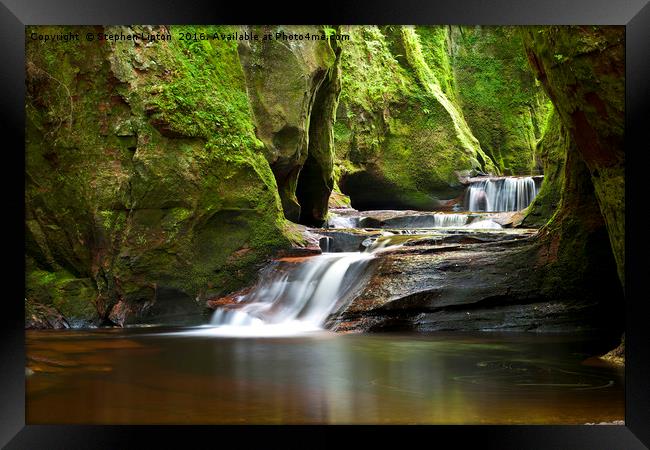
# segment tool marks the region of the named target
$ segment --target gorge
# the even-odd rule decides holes
[[[305,422],[363,422],[365,415],[333,414],[347,409],[331,399],[329,390],[311,392],[310,376],[329,386],[322,374],[347,363],[361,371],[372,392],[410,419],[419,422],[393,395],[392,389],[419,388],[415,409],[427,415],[423,399],[443,395],[420,378],[382,379],[401,352],[409,355],[412,370],[426,366],[427,379],[435,379],[447,363],[455,384],[481,369],[504,374],[516,366],[528,374],[515,389],[529,389],[533,399],[552,384],[558,397],[572,389],[592,389],[600,403],[572,390],[566,415],[551,407],[543,417],[555,423],[617,420],[621,417],[622,367],[594,359],[623,344],[625,271],[624,28],[614,26],[175,26],[27,26],[26,35],[84,33],[171,35],[171,40],[56,43],[27,40],[26,53],[25,320],[33,357],[28,356],[31,385],[48,391],[43,375],[58,371],[51,361],[60,357],[64,367],[94,366],[85,359],[119,337],[127,354],[169,355],[197,366],[197,387],[215,375],[239,387],[238,375],[281,396],[274,383],[295,382],[303,396],[315,395],[327,408]],[[273,402],[260,393],[258,413],[232,406],[245,422],[276,423]],[[259,352],[268,365],[279,354],[278,378],[263,381],[264,363],[249,372],[248,357]],[[325,40],[200,39],[195,36],[243,36],[322,35]],[[299,365],[306,347],[314,349],[321,372],[294,381],[291,374],[313,370]],[[133,373],[158,370],[175,380],[174,367],[147,355]],[[31,415],[40,424],[57,394],[34,398]],[[221,363],[198,362],[199,350],[186,350],[188,339],[203,352],[218,352]],[[96,386],[94,375],[82,372],[79,390]],[[99,364],[129,370],[119,355]],[[399,423],[399,414],[381,410],[376,419]],[[291,422],[303,422],[290,405],[282,405]],[[483,343],[498,363],[479,357]],[[478,399],[475,411],[488,411],[490,402]],[[354,397],[354,382],[341,389]],[[505,416],[494,415],[488,423],[502,423]],[[544,372],[558,378],[544,385]],[[499,377],[499,390],[513,387]],[[182,417],[170,411],[159,420]],[[457,395],[472,397],[472,387]],[[342,363],[342,355],[360,362]]]

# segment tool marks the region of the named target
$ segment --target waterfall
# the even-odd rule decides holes
[[[347,229],[356,228],[359,222],[359,218],[355,217],[341,216],[334,213],[330,213],[327,223],[328,228],[340,228]]]
[[[460,227],[466,224],[468,218],[467,215],[459,214],[434,214],[434,227]]]
[[[465,203],[468,210],[474,212],[491,212],[518,211],[527,207],[533,200],[538,192],[538,187],[533,177],[506,177],[502,178],[490,178],[471,182],[466,192]]]
[[[475,229],[501,229],[502,227],[500,224],[492,220],[488,219],[484,220],[481,220],[475,221],[465,226],[464,227],[464,228]]]
[[[319,245],[322,251],[325,252],[330,252],[331,250],[333,239],[330,237],[326,236],[319,239]]]
[[[435,213],[433,214],[405,217],[386,220],[385,222],[387,226],[395,226],[405,228],[424,228],[463,227],[467,222],[468,216],[464,214],[440,213]]]
[[[321,328],[329,315],[345,303],[359,286],[359,279],[370,260],[374,258],[373,253],[383,246],[378,245],[365,252],[327,253],[307,258],[286,269],[286,262],[276,262],[265,269],[258,283],[249,294],[242,296],[237,300],[244,306],[232,308],[220,308],[215,311],[210,325],[222,327],[248,327],[242,333],[250,334],[252,327],[273,325],[285,330],[315,330]]]

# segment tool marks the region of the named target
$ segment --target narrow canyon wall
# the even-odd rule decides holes
[[[525,214],[523,226],[543,227],[538,241],[513,254],[513,264],[531,268],[530,283],[547,298],[594,295],[618,298],[615,265],[624,283],[623,33],[621,27],[529,27],[515,32],[509,27],[339,26],[337,31],[350,35],[350,41],[252,41],[194,40],[50,43],[27,40],[26,219],[26,296],[28,319],[43,325],[43,311],[57,324],[124,324],[154,320],[177,324],[181,317],[202,321],[206,298],[228,294],[250,283],[257,269],[278,252],[306,245],[297,223],[319,226],[326,217],[329,197],[340,188],[358,209],[445,209],[464,192],[460,177],[476,173],[529,174],[543,168],[545,178],[540,194]],[[318,26],[228,27],[89,27],[90,32],[185,32],[328,33],[333,30]],[[67,32],[71,27],[45,27],[40,32]]]
[[[343,191],[351,197],[353,206],[362,209],[396,208],[401,209],[443,209],[463,192],[459,177],[478,173],[523,175],[540,172],[542,162],[535,157],[535,148],[550,110],[548,99],[535,79],[526,59],[521,36],[511,27],[383,26],[345,27],[352,40],[342,43],[343,85],[335,129],[338,179]]]
[[[239,52],[246,77],[247,89],[253,110],[256,133],[264,144],[264,151],[275,176],[286,218],[294,222],[321,225],[327,213],[327,201],[333,188],[333,141],[331,128],[332,118],[335,114],[340,88],[340,51],[335,41],[321,40],[274,40],[242,41],[239,46]],[[323,27],[309,26],[269,26],[265,27],[246,27],[247,31],[261,36],[270,33],[273,37],[276,33],[322,35],[324,31]]]
[[[482,248],[428,250],[425,242],[419,251],[415,245],[408,252],[395,252],[380,260],[367,289],[332,321],[335,329],[351,331],[396,330],[469,330],[492,329],[533,330],[553,329],[558,331],[595,330],[615,342],[624,329],[623,290],[624,196],[624,151],[623,147],[624,87],[623,29],[619,27],[526,27],[520,30],[531,66],[553,103],[539,131],[540,139],[534,145],[534,159],[543,166],[545,178],[539,196],[524,213],[523,226],[542,227],[535,237],[483,253]],[[465,94],[465,110],[468,124],[483,117],[473,118],[468,109],[487,110],[487,102],[471,105],[471,91]],[[531,149],[527,146],[524,151],[529,161]],[[472,73],[475,83],[480,85],[480,77]]]
[[[363,209],[432,209],[442,207],[441,201],[458,196],[463,191],[456,172],[482,171],[495,173],[498,169],[484,152],[465,121],[450,84],[451,72],[447,51],[448,43],[447,29],[443,27],[364,26],[360,27],[343,27],[343,31],[351,35],[350,42],[342,42],[342,89],[335,127],[338,178],[342,191],[351,197],[353,207]]]
[[[453,70],[453,85],[466,120],[483,149],[505,175],[515,175],[536,174],[541,172],[542,161],[535,155],[537,141],[541,138],[544,125],[551,110],[550,102],[529,66],[524,49],[523,40],[517,27],[495,26],[452,26],[450,30],[450,58]]]
[[[553,109],[544,127],[541,139],[536,143],[535,154],[537,159],[542,163],[544,178],[540,190],[531,205],[527,208],[525,216],[520,226],[539,228],[546,224],[553,216],[560,205],[565,177],[565,162],[571,142],[571,138],[561,122],[559,115]]]
[[[176,35],[172,41],[44,43],[27,39],[26,160],[26,299],[28,304],[39,303],[54,308],[68,318],[81,323],[126,323],[130,320],[146,321],[148,316],[200,315],[205,297],[234,290],[249,280],[258,264],[278,249],[288,247],[300,237],[285,223],[275,178],[264,155],[264,144],[256,136],[252,113],[236,42],[179,40]],[[93,32],[169,32],[166,28],[95,27],[82,30]],[[174,32],[228,33],[235,29],[230,27],[174,27]],[[47,27],[39,32],[68,32],[70,27]]]
[[[625,186],[624,171],[625,155],[624,151],[625,93],[625,42],[624,26],[580,26],[564,27],[554,26],[550,27],[530,27],[522,30],[529,60],[557,111],[564,127],[568,130],[582,161],[586,164],[602,216],[605,221],[612,250],[617,263],[618,275],[623,285],[625,284]]]

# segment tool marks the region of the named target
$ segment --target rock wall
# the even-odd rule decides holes
[[[572,140],[562,124],[559,115],[553,110],[544,128],[542,138],[538,141],[535,151],[536,158],[542,162],[544,177],[540,191],[526,211],[521,226],[539,228],[545,225],[553,216],[560,204],[565,178],[565,162]]]
[[[612,250],[617,263],[618,275],[624,286],[625,234],[624,126],[625,78],[625,42],[624,26],[554,26],[526,28],[523,32],[528,57],[532,66],[559,114],[562,124],[568,131],[582,160],[587,166],[601,213],[605,221]]]
[[[388,249],[376,258],[367,288],[345,308],[330,318],[329,325],[335,330],[344,332],[375,331],[481,331],[594,332],[607,339],[612,347],[618,344],[624,325],[623,295],[604,219],[601,213],[589,171],[574,143],[555,115],[549,124],[542,142],[546,164],[552,170],[541,202],[532,208],[525,220],[541,220],[544,225],[539,231],[518,229],[516,233],[483,235],[479,233],[427,237],[407,236],[408,241],[400,248]],[[542,217],[551,213],[550,221]]]
[[[535,156],[536,143],[542,136],[543,128],[551,109],[550,102],[530,68],[524,50],[523,40],[517,27],[497,26],[452,26],[450,30],[450,59],[453,70],[453,86],[458,98],[466,121],[485,152],[505,175],[520,175],[541,173],[541,160]]]
[[[284,221],[276,180],[265,157],[263,144],[257,137],[236,42],[179,40],[176,35],[172,41],[141,41],[58,43],[43,43],[27,39],[26,222],[26,298],[56,307],[67,319],[83,324],[143,322],[149,317],[200,316],[203,298],[240,288],[268,255],[301,239]],[[93,27],[81,32],[170,32],[166,27]],[[174,27],[173,32],[227,33],[236,30],[230,27]],[[66,33],[71,27],[45,27],[39,32]]]
[[[368,26],[342,28],[351,36],[350,41],[341,43],[342,89],[335,127],[335,136],[339,183],[343,192],[351,197],[353,207],[360,209],[434,209],[442,206],[441,200],[453,198],[461,194],[463,188],[456,172],[472,170],[497,173],[498,169],[484,152],[464,119],[451,83],[453,77],[448,55],[448,35],[446,27]]]
[[[501,267],[516,267],[526,286],[510,277],[514,289],[500,297],[499,306],[515,307],[534,289],[540,292],[536,302],[559,298],[589,306],[589,294],[601,306],[621,298],[613,260],[624,283],[623,33],[620,27],[526,27],[517,34],[509,27],[340,26],[337,30],[350,36],[350,41],[269,41],[179,40],[178,32],[330,33],[326,27],[175,27],[88,27],[91,32],[176,32],[174,40],[150,42],[41,43],[27,39],[26,222],[26,301],[33,326],[203,321],[205,300],[232,292],[250,283],[256,270],[272,255],[308,244],[300,227],[285,220],[320,226],[327,215],[328,202],[345,206],[347,193],[356,209],[445,209],[464,191],[459,177],[471,173],[531,173],[543,166],[545,177],[542,190],[523,218],[524,226],[542,227],[539,238],[499,257],[485,257]],[[538,86],[521,62],[526,57],[542,85]],[[71,27],[43,27],[39,32],[64,33]],[[488,298],[495,293],[479,289],[474,294]],[[482,276],[475,263],[469,273]]]
[[[519,241],[490,244],[468,242],[458,246],[432,246],[425,240],[390,254],[379,260],[368,288],[330,323],[340,331],[415,329],[420,330],[469,330],[492,329],[555,331],[596,330],[600,333],[608,333],[615,346],[624,327],[623,295],[624,189],[623,110],[624,84],[623,29],[619,27],[527,27],[521,30],[531,64],[553,103],[552,112],[541,130],[541,138],[535,147],[536,157],[544,166],[545,179],[539,196],[525,212],[524,226],[542,226],[537,235]]]
[[[242,41],[238,48],[246,77],[246,84],[254,115],[256,134],[264,144],[266,156],[275,176],[286,218],[292,221],[320,225],[327,214],[327,201],[333,188],[333,176],[331,120],[335,113],[340,89],[339,50],[334,40],[296,40],[286,41],[276,38],[266,41]],[[274,36],[278,33],[293,34],[315,34],[320,35],[324,32],[322,27],[293,26],[289,27],[274,26],[270,27],[246,27],[247,31],[261,36],[268,33]],[[301,183],[299,179],[304,165],[303,178],[308,176],[308,181]]]

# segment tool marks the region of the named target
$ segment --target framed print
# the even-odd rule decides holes
[[[395,3],[338,5],[311,16],[299,5],[249,7],[234,4],[146,5],[4,2],[2,9],[2,89],[7,161],[10,235],[20,264],[9,264],[11,290],[3,333],[3,444],[10,448],[104,448],[149,446],[153,429],[163,445],[184,444],[188,435],[253,432],[263,439],[352,431],[378,438],[399,432],[399,438],[448,439],[502,448],[643,448],[648,445],[648,361],[641,217],[649,67],[647,49],[650,9],[644,2],[571,3],[464,0],[446,4]]]

